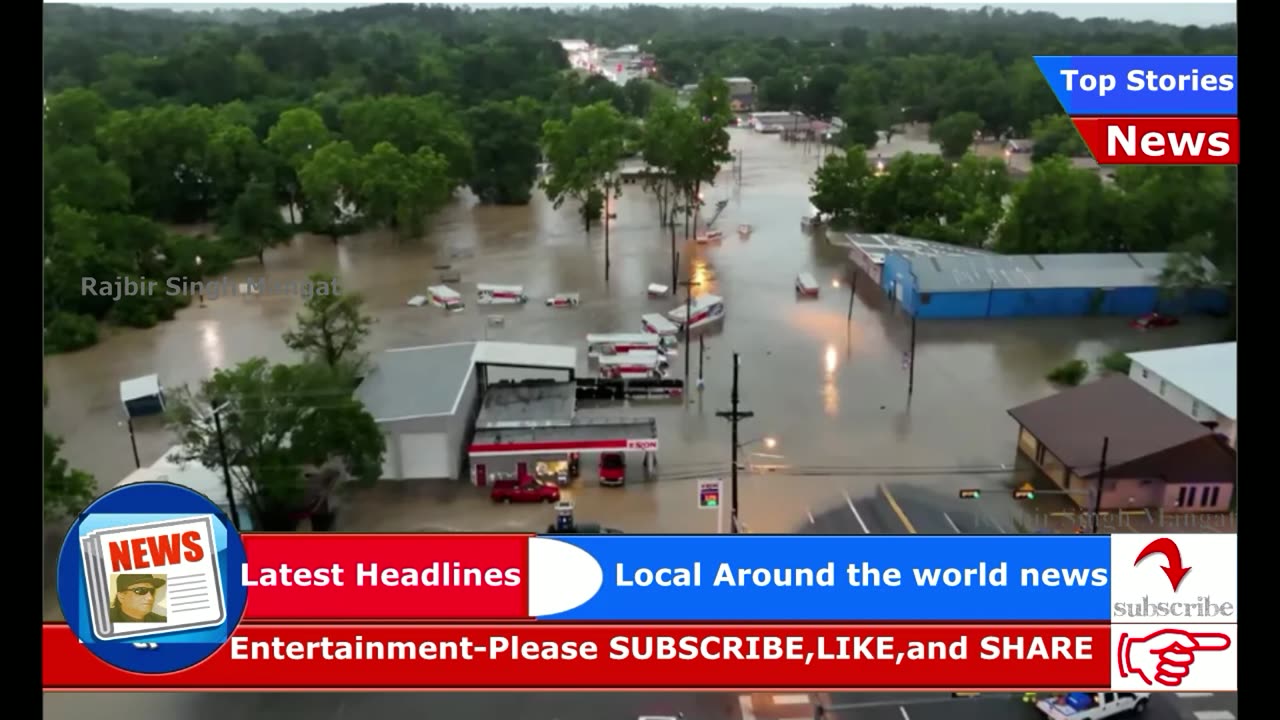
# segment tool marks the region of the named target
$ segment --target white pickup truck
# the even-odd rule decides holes
[[[1052,720],[1106,720],[1144,712],[1148,706],[1150,693],[1126,693],[1105,692],[1101,693],[1074,693],[1052,697],[1038,702],[1036,706],[1041,713]]]

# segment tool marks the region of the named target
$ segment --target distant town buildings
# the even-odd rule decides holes
[[[587,73],[601,75],[620,85],[625,85],[630,79],[651,77],[656,70],[656,62],[651,54],[643,52],[638,45],[626,45],[611,49],[597,47],[582,39],[561,39],[557,41],[565,51],[572,67]]]

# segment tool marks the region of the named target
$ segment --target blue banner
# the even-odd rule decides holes
[[[596,593],[575,608],[543,619],[641,621],[717,620],[722,621],[1107,621],[1110,617],[1110,539],[1106,536],[641,536],[635,535],[579,536],[556,535],[554,539],[582,549],[598,562],[604,579]]]
[[[1233,116],[1237,114],[1237,56],[1036,56],[1034,60],[1068,115],[1220,115]]]

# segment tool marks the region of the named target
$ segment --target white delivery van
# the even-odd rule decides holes
[[[463,310],[464,306],[461,295],[449,287],[442,285],[437,285],[428,287],[428,297],[431,304],[451,311]]]
[[[634,351],[625,353],[599,357],[599,377],[606,379],[660,379],[665,377],[668,367],[667,359],[660,353],[653,351]]]
[[[819,287],[815,278],[809,273],[801,273],[797,275],[795,282],[795,287],[797,294],[806,297],[819,297]]]
[[[641,316],[642,329],[647,333],[658,335],[661,339],[664,346],[668,348],[668,354],[672,354],[679,341],[679,328],[664,316],[657,313],[648,313]]]
[[[714,295],[703,295],[692,300],[690,318],[690,329],[696,329],[724,318],[726,310],[723,299]],[[686,321],[686,305],[682,304],[667,313],[667,318],[682,328]]]
[[[477,302],[483,304],[522,304],[528,301],[523,286],[516,286],[477,284]]]
[[[659,335],[646,333],[619,333],[617,334],[591,334],[587,336],[588,352],[588,358],[599,358],[639,351],[662,352],[664,343]]]

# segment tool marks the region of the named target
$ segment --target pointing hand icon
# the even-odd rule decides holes
[[[1220,633],[1193,633],[1175,629],[1165,629],[1141,638],[1122,633],[1117,650],[1117,659],[1121,676],[1137,675],[1148,685],[1160,684],[1171,687],[1177,687],[1188,674],[1197,652],[1221,651],[1231,646],[1230,637]]]

